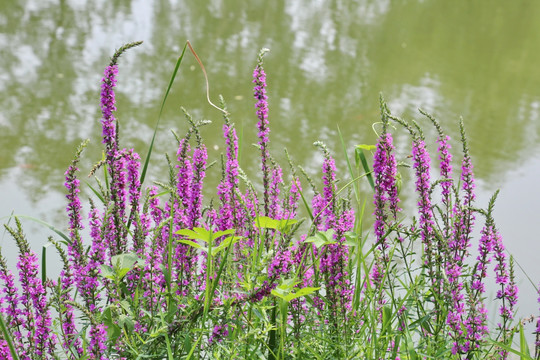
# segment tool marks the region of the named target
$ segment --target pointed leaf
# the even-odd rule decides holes
[[[278,230],[279,221],[266,216],[259,216],[255,218],[255,226],[259,228],[266,228]]]
[[[294,299],[304,296],[306,296],[315,292],[321,288],[319,287],[306,287],[301,289],[300,289],[295,293],[290,293],[286,296],[284,298],[285,301],[289,302],[293,300]]]
[[[219,231],[212,234],[212,239],[217,239],[225,235],[232,235],[234,234],[236,230],[234,229],[226,229],[228,230]]]
[[[101,276],[109,279],[114,280],[115,272],[114,272],[112,267],[103,264],[100,268],[101,270],[100,276],[101,274]]]
[[[207,242],[207,238],[201,238],[200,234],[197,232],[193,230],[189,229],[181,229],[177,231],[176,230],[175,234],[181,235],[191,239],[201,240]]]
[[[371,151],[376,149],[376,147],[377,146],[373,145],[359,144],[361,145],[356,145],[356,149],[357,148],[362,150]]]
[[[195,248],[203,250],[204,252],[208,252],[208,248],[205,247],[196,242],[189,240],[179,239],[178,242],[191,246]]]

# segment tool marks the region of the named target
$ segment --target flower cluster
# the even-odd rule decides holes
[[[251,358],[255,356],[273,358],[306,358],[320,352],[320,358],[409,358],[433,355],[457,359],[478,359],[495,355],[506,358],[507,350],[489,347],[485,296],[490,263],[494,263],[496,298],[501,302],[499,332],[505,344],[512,338],[518,290],[514,278],[512,258],[509,262],[492,214],[495,195],[486,211],[474,208],[474,170],[461,123],[463,155],[459,186],[453,181],[450,138],[444,134],[434,118],[426,114],[438,130],[439,179],[432,179],[429,146],[419,125],[392,116],[381,98],[383,128],[374,151],[372,173],[363,157],[364,172],[342,188],[334,158],[322,142],[315,143],[323,152],[320,178],[314,181],[302,170],[313,191],[311,206],[291,159],[289,175],[270,155],[267,86],[261,51],[253,75],[261,178],[253,184],[239,165],[238,137],[222,99],[224,153],[221,157],[221,177],[213,199],[207,202],[206,178],[219,177],[211,167],[213,155],[204,144],[200,128],[209,121],[194,121],[185,110],[188,126],[184,136],[176,136],[178,144],[173,158],[168,157],[169,179],[144,189],[144,172],[135,149],[121,148],[114,114],[119,56],[136,42],[120,48],[106,68],[101,87],[102,130],[105,156],[90,173],[104,165],[104,180],[96,179],[85,231],[78,167],[83,143],[66,173],[68,232],[61,243],[51,239],[64,265],[57,280],[39,276],[38,260],[24,236],[20,222],[16,218],[16,228],[6,227],[19,246],[18,282],[0,253],[0,315],[7,325],[9,338],[0,332],[0,359],[11,359],[11,339],[20,359],[126,359],[140,357],[173,358],[189,357]],[[399,190],[401,180],[394,141],[400,141],[388,131],[390,118],[404,126],[412,136],[412,153],[400,165],[410,159],[418,201],[414,204],[418,215],[409,225],[400,207]],[[364,177],[373,180],[374,236],[363,228],[364,207],[358,197],[358,214],[349,196],[342,196],[351,184]],[[468,258],[476,215],[485,215],[476,258]],[[301,218],[300,203],[306,204],[306,223]],[[303,334],[318,333],[315,343]],[[442,191],[441,205],[432,192]]]

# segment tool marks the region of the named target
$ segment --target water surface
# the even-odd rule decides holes
[[[326,142],[344,169],[338,125],[350,150],[355,144],[376,142],[372,124],[379,120],[379,92],[383,93],[394,113],[408,119],[416,118],[428,126],[416,110],[419,106],[436,115],[453,139],[459,139],[457,121],[461,115],[465,120],[478,186],[478,206],[484,206],[495,189],[501,189],[495,217],[509,250],[535,283],[540,281],[536,263],[540,248],[536,223],[538,219],[540,160],[540,68],[537,61],[540,56],[540,3],[528,1],[488,2],[328,0],[262,1],[149,1],[14,0],[0,4],[0,46],[5,50],[0,55],[0,217],[13,213],[34,216],[65,229],[63,173],[82,139],[92,139],[80,167],[84,175],[101,156],[99,114],[99,83],[103,69],[115,49],[127,42],[143,39],[144,45],[121,56],[117,99],[123,146],[136,148],[142,155],[146,153],[161,101],[175,62],[188,38],[207,68],[213,101],[222,93],[242,137],[242,167],[255,174],[258,160],[250,155],[256,134],[251,75],[259,48],[271,48],[265,63],[270,101],[271,151],[276,158],[283,160],[283,148],[287,147],[295,162],[316,173],[322,161],[312,145],[316,139]],[[222,150],[220,114],[205,101],[204,77],[192,56],[185,57],[161,123],[150,180],[164,178],[163,153],[175,154],[174,139],[167,129],[185,132],[187,127],[179,106],[185,106],[196,119],[209,119],[215,122],[202,132],[216,160]],[[521,289],[521,315],[537,314],[535,290],[519,270]],[[50,233],[42,227],[26,224],[32,244],[37,252]],[[6,234],[0,238],[3,251],[14,255],[14,244]],[[401,129],[396,133],[399,149],[406,149],[410,141]],[[428,127],[428,138],[435,138],[435,130]],[[414,205],[414,198],[404,198],[404,204]]]

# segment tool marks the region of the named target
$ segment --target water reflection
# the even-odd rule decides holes
[[[393,112],[407,118],[419,118],[415,108],[421,107],[435,114],[444,124],[454,139],[458,138],[457,119],[464,116],[477,175],[486,188],[505,187],[502,192],[538,195],[536,189],[515,187],[512,182],[516,169],[529,161],[540,145],[540,68],[536,65],[540,52],[536,46],[540,41],[540,3],[520,0],[509,3],[427,1],[327,0],[269,1],[214,0],[206,2],[183,0],[102,0],[89,2],[77,0],[23,0],[2,2],[0,14],[0,47],[10,50],[0,53],[0,168],[1,214],[26,211],[55,223],[63,221],[63,173],[82,138],[93,139],[80,168],[86,173],[94,160],[100,159],[99,86],[102,70],[113,50],[126,42],[143,39],[145,44],[121,57],[118,93],[118,114],[124,146],[134,147],[145,154],[168,79],[187,38],[204,61],[210,78],[212,99],[224,94],[234,121],[242,133],[242,146],[246,154],[255,140],[251,74],[259,48],[271,48],[265,62],[269,85],[272,152],[278,158],[286,146],[297,163],[317,172],[321,158],[312,152],[314,140],[322,139],[339,155],[342,149],[336,132],[338,123],[348,145],[375,142],[371,124],[379,119],[378,96],[382,90]],[[194,59],[187,55],[165,110],[154,156],[173,151],[174,142],[167,132],[170,127],[184,133],[186,126],[178,107],[185,106],[196,117],[215,121],[203,134],[211,148],[219,146],[210,156],[217,160],[221,144],[221,116],[206,103],[203,77]],[[242,166],[253,173],[257,169],[256,160],[243,155]],[[522,177],[540,177],[539,169],[531,165]],[[153,178],[160,178],[164,170],[158,162],[151,168]],[[511,220],[501,226],[506,237],[513,236]],[[397,139],[403,148],[410,140],[405,136]]]

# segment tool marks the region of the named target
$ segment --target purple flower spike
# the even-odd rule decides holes
[[[437,141],[439,145],[438,146],[439,157],[440,163],[440,174],[442,178],[446,179],[450,179],[452,176],[452,167],[451,163],[452,159],[452,155],[450,152],[451,146],[449,142],[451,137],[446,136],[444,137],[439,137]],[[442,188],[443,200],[444,203],[448,203],[451,189],[452,181],[443,181],[441,184]]]
[[[208,157],[206,147],[202,144],[196,148],[193,153],[193,160],[194,174],[191,185],[191,190],[189,208],[188,213],[190,225],[194,227],[201,225],[202,198],[203,182],[205,177],[206,163]]]
[[[115,118],[113,112],[116,111],[114,86],[115,87],[117,83],[116,77],[118,73],[118,66],[116,65],[110,65],[105,69],[103,79],[102,77],[101,92],[102,127],[103,143],[106,144],[108,154],[113,154],[117,151]]]
[[[414,167],[416,175],[416,190],[418,193],[420,198],[418,204],[420,215],[419,224],[422,231],[421,236],[429,257],[431,254],[431,237],[433,229],[433,214],[431,205],[430,182],[430,166],[431,162],[424,140],[418,138],[413,141],[413,146],[412,153],[414,161]]]
[[[268,105],[266,91],[266,75],[263,68],[263,56],[269,50],[263,49],[259,52],[258,63],[253,73],[253,83],[255,83],[254,92],[254,96],[256,100],[255,106],[257,109],[256,113],[259,120],[258,123],[258,137],[259,139],[258,144],[261,150],[261,167],[263,175],[264,199],[264,215],[269,216],[269,196],[268,192],[270,171],[268,163],[269,156],[268,149],[269,134]]]
[[[383,248],[387,246],[384,241],[383,237],[385,233],[385,225],[388,217],[386,209],[387,203],[394,221],[397,219],[397,213],[401,210],[398,206],[399,199],[396,182],[397,168],[397,164],[393,153],[394,149],[392,136],[389,132],[381,135],[378,141],[373,162],[373,168],[375,179],[374,204],[375,206],[375,234],[377,239],[377,243]]]
[[[90,331],[90,349],[89,347],[90,354],[89,358],[99,360],[106,360],[108,359],[106,355],[107,345],[106,346],[107,337],[106,326],[103,324],[96,325],[92,325]]]
[[[25,327],[28,331],[28,340],[34,343],[34,348],[38,356],[45,358],[46,354],[53,355],[55,350],[56,338],[51,330],[52,321],[46,298],[46,292],[41,280],[38,276],[38,259],[34,252],[28,252],[20,255],[17,267],[19,270],[19,280],[22,288],[21,303],[25,309],[24,312],[26,319]]]

